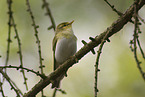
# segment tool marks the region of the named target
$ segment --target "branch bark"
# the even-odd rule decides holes
[[[114,22],[113,22],[111,26],[109,27],[102,33],[98,36],[93,39],[95,39],[94,41],[90,41],[89,43],[85,45],[73,56],[66,61],[57,69],[53,72],[46,77],[48,78],[42,79],[28,92],[23,96],[26,97],[36,97],[34,96],[38,93],[48,85],[50,84],[52,80],[54,80],[59,76],[60,76],[62,72],[67,72],[68,69],[76,63],[76,60],[79,60],[94,48],[100,44],[101,42],[101,41],[106,34],[107,33],[108,33],[106,38],[105,40],[107,39],[122,29],[126,23],[128,23],[131,19],[134,13],[134,4],[137,2],[135,1],[125,13]],[[140,2],[138,4],[138,8],[137,12],[145,3],[145,0],[140,0]]]

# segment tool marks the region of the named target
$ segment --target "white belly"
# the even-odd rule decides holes
[[[76,40],[72,39],[63,38],[59,40],[58,41],[56,45],[55,54],[56,61],[61,64],[65,61],[71,56],[74,55],[77,49],[77,47]]]

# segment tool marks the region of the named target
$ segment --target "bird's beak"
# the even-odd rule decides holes
[[[75,21],[73,19],[69,24],[71,24]]]

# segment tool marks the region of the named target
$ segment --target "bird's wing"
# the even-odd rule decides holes
[[[57,40],[57,36],[56,35],[53,39],[53,53],[54,65],[54,71],[57,67],[57,64],[56,66],[57,63],[56,64],[55,53],[56,45],[58,38]]]

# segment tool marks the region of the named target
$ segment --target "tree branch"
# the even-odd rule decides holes
[[[53,28],[54,32],[56,27],[54,19],[51,13],[51,11],[49,7],[49,3],[45,0],[42,0],[43,2],[42,8],[46,8],[46,15],[48,15],[50,19],[52,24],[48,29],[49,31],[52,27]]]
[[[87,44],[82,47],[77,53],[66,61],[58,68],[53,72],[47,76],[47,78],[43,80],[42,78],[29,92],[24,95],[24,97],[36,97],[34,96],[38,93],[48,85],[50,84],[52,80],[54,80],[59,76],[60,76],[62,72],[67,72],[68,69],[76,63],[76,60],[79,60],[94,48],[100,44],[101,42],[101,41],[106,34],[107,33],[108,33],[107,38],[105,40],[107,39],[122,29],[126,23],[128,23],[131,19],[134,12],[134,5],[136,1],[135,1],[125,13],[114,22],[113,22],[111,26],[106,29],[108,30],[106,30],[98,36],[96,38],[95,36],[95,41],[91,41]],[[138,7],[137,11],[145,4],[145,0],[140,0],[139,4],[138,2]]]

